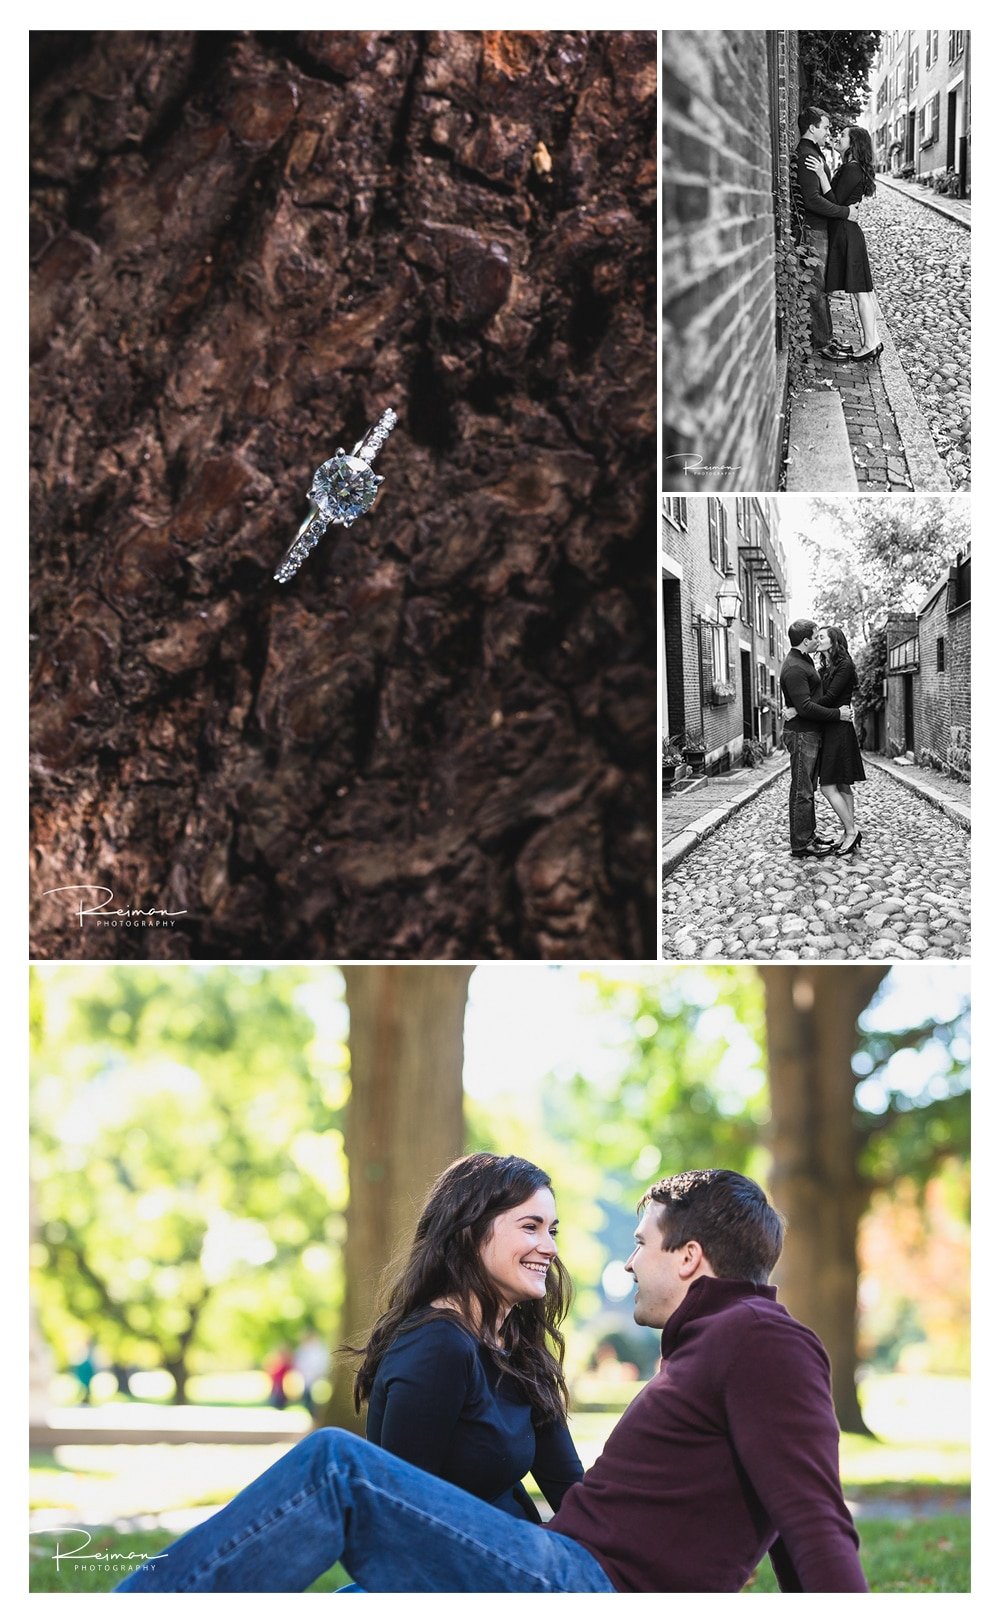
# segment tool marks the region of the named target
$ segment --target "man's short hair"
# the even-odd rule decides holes
[[[791,647],[798,647],[802,641],[813,636],[817,630],[816,623],[806,619],[801,619],[793,622],[788,626],[787,634]]]
[[[817,126],[823,118],[831,116],[824,109],[813,106],[805,106],[800,111],[798,117],[798,125],[800,136],[805,136],[809,129]]]
[[[785,1221],[769,1202],[759,1185],[737,1172],[721,1169],[689,1171],[657,1181],[647,1190],[639,1206],[641,1212],[652,1200],[663,1208],[657,1216],[664,1249],[672,1252],[697,1239],[716,1277],[766,1284],[782,1250]]]

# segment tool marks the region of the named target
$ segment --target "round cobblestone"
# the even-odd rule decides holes
[[[971,233],[966,227],[888,186],[879,185],[875,207],[862,220],[878,301],[915,397],[955,490],[969,490],[971,474],[970,317],[971,299],[970,262]]]
[[[868,781],[857,786],[856,801],[862,843],[849,858],[794,859],[789,852],[787,807],[788,779],[784,775],[746,805],[682,860],[664,881],[664,957],[669,959],[720,958],[743,960],[796,958],[955,959],[970,955],[970,904],[969,834],[901,782],[870,765]],[[840,830],[825,802],[817,796],[819,833],[834,837]]]

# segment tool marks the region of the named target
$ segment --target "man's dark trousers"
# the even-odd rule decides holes
[[[820,732],[786,729],[783,734],[783,741],[790,757],[789,818],[792,853],[804,850],[809,846],[816,832],[815,796],[822,736]]]
[[[817,227],[809,225],[806,230],[809,247],[814,258],[818,258],[819,263],[812,266],[812,279],[809,285],[809,303],[812,344],[817,349],[826,347],[833,340],[833,328],[829,297],[826,292],[826,279],[829,233],[825,225]]]

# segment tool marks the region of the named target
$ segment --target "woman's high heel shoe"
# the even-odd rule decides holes
[[[856,830],[850,841],[837,847],[836,855],[843,856],[851,853],[860,845],[862,836],[860,830]]]
[[[884,344],[880,341],[877,346],[871,350],[854,353],[853,360],[857,362],[869,362],[878,360],[884,349]]]

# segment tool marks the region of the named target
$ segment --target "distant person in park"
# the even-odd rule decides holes
[[[271,1382],[268,1403],[277,1409],[282,1410],[287,1407],[288,1398],[285,1386],[286,1377],[293,1371],[294,1365],[291,1351],[286,1347],[282,1347],[265,1361],[264,1369]]]
[[[781,1251],[784,1224],[758,1185],[736,1172],[714,1169],[665,1178],[646,1191],[628,1269],[636,1279],[635,1320],[662,1329],[662,1365],[615,1425],[596,1464],[567,1491],[557,1515],[546,1526],[518,1519],[346,1432],[322,1428],[300,1443],[224,1508],[118,1585],[121,1591],[302,1591],[339,1558],[369,1591],[477,1593],[739,1592],[768,1552],[782,1589],[809,1592],[865,1592],[857,1535],[842,1495],[828,1359],[816,1335],[787,1314],[767,1281]],[[504,1240],[496,1259],[518,1267],[517,1250]]]
[[[818,775],[820,791],[831,806],[843,827],[843,838],[833,851],[838,856],[848,855],[861,844],[861,832],[857,827],[853,784],[866,779],[865,768],[853,719],[844,721],[842,715],[836,720],[825,723],[822,728]],[[858,682],[856,667],[850,654],[845,634],[840,627],[828,626],[818,630],[815,645],[820,661],[820,704],[830,707],[851,704]],[[797,713],[790,705],[782,712],[787,726]]]
[[[825,727],[835,722],[852,720],[851,705],[833,706],[822,701],[822,681],[810,655],[818,649],[817,626],[812,620],[798,619],[788,626],[789,651],[780,672],[780,688],[785,701],[783,742],[790,755],[789,816],[791,855],[796,858],[827,857],[838,847],[838,841],[818,835],[816,826],[815,799]]]
[[[848,217],[830,217],[825,292],[846,291],[852,295],[863,339],[862,351],[850,354],[853,362],[870,362],[878,359],[884,347],[878,338],[872,277],[864,232],[852,214]],[[823,201],[845,207],[860,205],[863,198],[875,196],[876,188],[873,147],[869,131],[851,124],[841,132],[837,142],[842,160],[831,179],[825,161],[808,152],[802,161],[818,182]]]
[[[834,342],[827,279],[831,222],[856,223],[861,212],[860,199],[848,204],[826,194],[831,191],[831,181],[823,150],[831,135],[830,115],[821,108],[806,105],[798,116],[799,140],[794,159],[794,169],[806,243],[816,261],[809,293],[811,336],[814,351],[833,361],[843,361],[854,356],[853,348]]]

